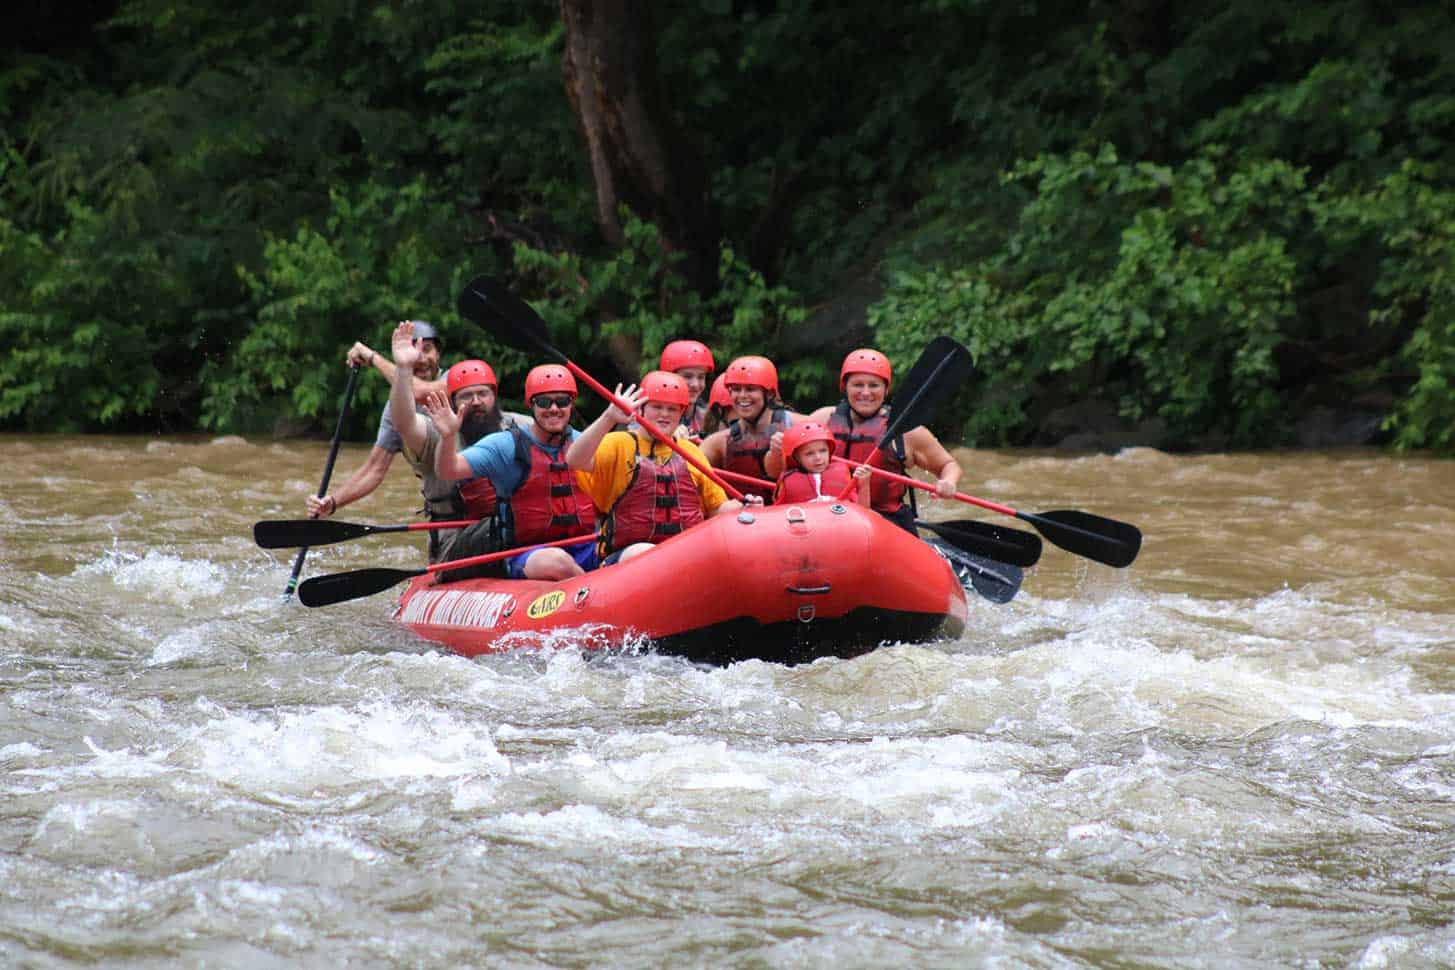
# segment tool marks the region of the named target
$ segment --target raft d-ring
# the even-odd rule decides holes
[[[794,506],[788,508],[785,513],[785,520],[791,524],[807,522],[807,517],[805,512],[801,507]]]

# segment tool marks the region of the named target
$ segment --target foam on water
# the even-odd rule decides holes
[[[249,642],[252,632],[248,624],[240,621],[222,621],[218,620],[185,627],[168,634],[159,641],[145,662],[150,667],[184,663],[221,665],[225,663],[241,663],[246,654],[241,647]]]
[[[221,783],[255,793],[282,794],[293,798],[331,795],[331,789],[345,789],[365,781],[400,781],[478,773],[508,773],[511,764],[496,748],[487,729],[465,723],[448,711],[405,710],[387,701],[375,701],[354,708],[322,707],[299,713],[217,712],[191,734],[179,755],[201,773]]]
[[[522,651],[467,660],[420,641],[389,621],[390,595],[313,611],[280,600],[292,554],[258,552],[247,539],[253,519],[299,514],[322,448],[180,441],[149,447],[134,481],[110,481],[106,507],[77,515],[67,502],[84,469],[5,498],[13,520],[64,525],[62,536],[19,533],[28,559],[0,591],[0,800],[0,921],[26,934],[0,938],[0,963],[291,965],[928,965],[1443,966],[1455,961],[1448,911],[1455,881],[1447,834],[1455,824],[1455,691],[1447,564],[1432,531],[1350,562],[1384,536],[1353,519],[1320,529],[1349,491],[1311,480],[1271,487],[1263,458],[987,456],[994,469],[976,489],[1029,509],[1078,504],[1139,521],[1150,541],[1135,568],[1116,572],[1050,551],[1012,604],[972,603],[970,630],[958,643],[888,646],[863,657],[789,668],[751,661],[716,670],[640,650],[589,656],[581,630],[521,639]],[[379,539],[316,549],[306,575],[371,565],[418,566],[418,545]],[[1388,507],[1425,517],[1437,468]],[[392,475],[375,508],[414,508],[413,482]],[[98,443],[83,461],[123,468],[116,444]],[[161,534],[157,507],[185,527]],[[1162,502],[1170,478],[1187,501]]]
[[[0,613],[0,632],[11,634],[27,634],[34,630],[33,622],[27,617],[14,615],[7,613]]]
[[[114,586],[129,593],[144,595],[148,599],[184,608],[197,606],[220,597],[228,590],[221,567],[208,560],[185,560],[177,555],[151,549],[141,556],[113,549],[100,559],[80,565],[73,575],[80,578],[101,577],[109,578]]]

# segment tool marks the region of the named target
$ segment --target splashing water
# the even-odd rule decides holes
[[[1455,829],[1455,565],[1455,471],[1449,464],[1368,454],[1174,457],[1142,449],[1104,457],[962,453],[978,493],[1024,509],[1080,507],[1138,523],[1148,540],[1133,568],[1116,572],[1050,549],[1011,604],[972,603],[968,632],[956,643],[888,646],[853,661],[701,668],[636,647],[607,655],[585,652],[580,631],[520,642],[521,649],[472,661],[438,651],[390,622],[391,595],[310,611],[280,597],[291,559],[252,546],[252,521],[300,515],[321,459],[319,447],[222,440],[9,437],[12,480],[0,540],[0,965],[818,965],[1053,966],[1112,965],[1437,967],[1455,964],[1455,875],[1448,833]],[[423,548],[409,538],[374,538],[312,550],[306,576],[373,565],[418,566]],[[355,521],[400,522],[417,503],[410,477],[395,470],[379,493],[349,512]],[[352,447],[339,460],[345,475],[365,453]],[[969,514],[934,502],[937,519]]]

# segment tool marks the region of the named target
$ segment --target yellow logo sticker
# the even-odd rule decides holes
[[[557,611],[565,601],[565,594],[561,591],[552,591],[539,597],[530,604],[527,610],[527,615],[533,619],[538,619],[549,615]]]

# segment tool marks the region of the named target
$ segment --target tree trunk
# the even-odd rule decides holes
[[[684,256],[678,270],[704,295],[715,289],[719,223],[707,203],[705,167],[687,139],[673,123],[662,97],[655,62],[656,32],[651,22],[650,4],[627,0],[560,0],[564,29],[563,80],[585,143],[595,188],[598,225],[605,239],[617,246],[626,242],[618,210],[623,205],[658,227],[667,250]]]

